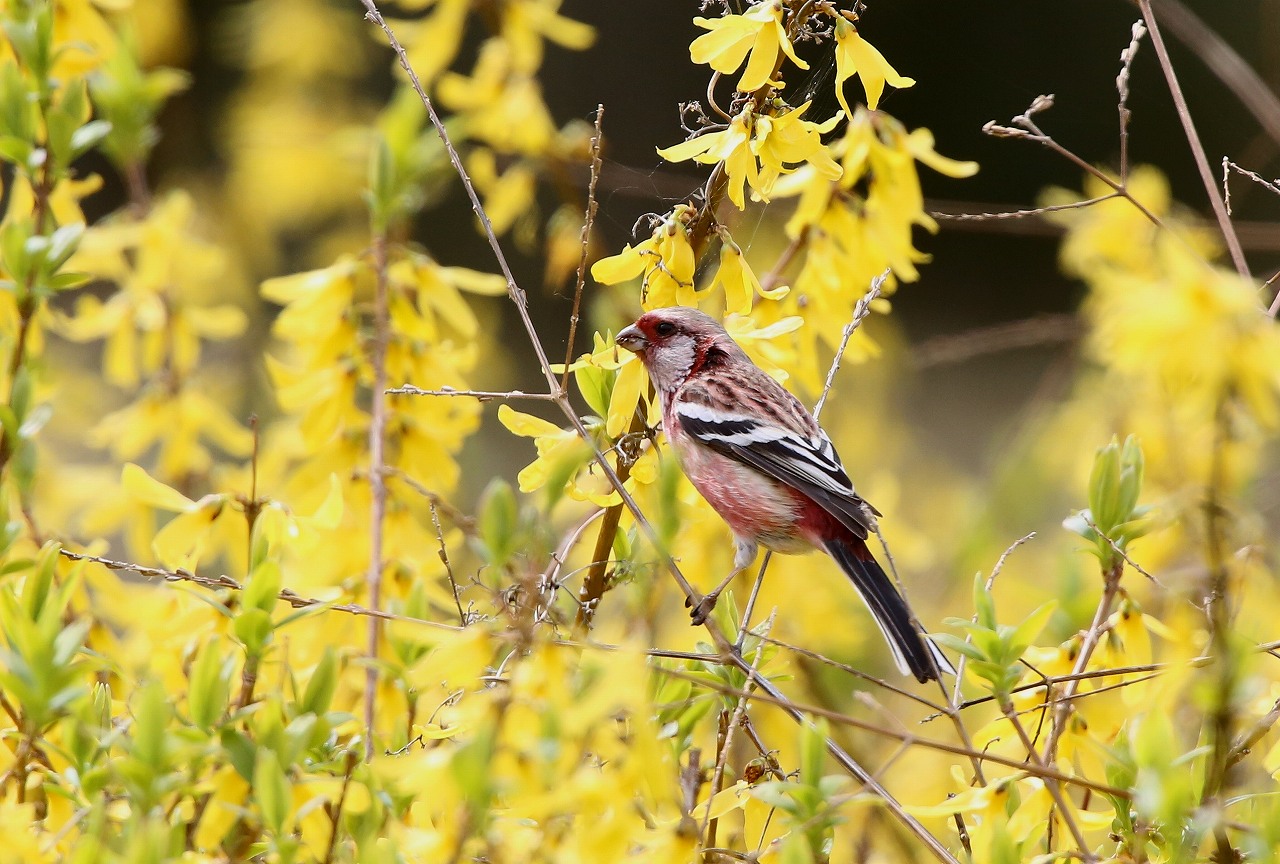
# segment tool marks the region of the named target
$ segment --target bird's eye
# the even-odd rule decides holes
[[[675,325],[668,321],[661,321],[655,327],[655,333],[661,337],[668,337],[675,333],[676,329]]]

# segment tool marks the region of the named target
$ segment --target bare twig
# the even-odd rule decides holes
[[[1166,227],[1161,219],[1130,193],[1124,183],[1116,181],[1111,176],[1060,144],[1055,139],[1040,128],[1033,118],[1037,114],[1049,109],[1054,103],[1054,96],[1050,94],[1036,97],[1026,111],[1012,119],[1012,126],[1006,126],[990,121],[984,125],[983,130],[987,135],[1027,140],[1041,145],[1066,159],[1083,171],[1099,180],[1128,201],[1153,224],[1162,229]],[[1097,203],[1108,196],[1092,199],[1090,203]]]
[[[880,296],[883,286],[891,271],[887,269],[873,279],[867,292],[855,304],[852,319],[843,329],[841,342],[837,349],[827,375],[822,392],[812,411],[815,422],[819,419],[850,340],[852,336],[869,314],[872,302]]]
[[[1088,516],[1084,516],[1084,521],[1098,536],[1104,539],[1115,553],[1120,556],[1122,560],[1154,584],[1162,588],[1167,588],[1160,581],[1140,565],[1114,540],[1105,534]]]
[[[762,640],[841,671],[931,709],[940,714],[945,713],[946,708],[939,704],[897,685],[809,649],[769,636],[760,636]]]
[[[470,397],[482,402],[494,400],[522,400],[555,401],[557,397],[549,393],[529,393],[517,390],[507,391],[491,391],[459,390],[449,387],[443,387],[439,389],[429,390],[406,384],[399,387],[384,390],[387,395],[411,395],[443,397]]]
[[[879,736],[905,742],[935,751],[979,759],[985,762],[1021,770],[1032,776],[1048,778],[1126,800],[1131,797],[1127,790],[1094,781],[1082,776],[1067,775],[1048,765],[1043,766],[1029,765],[1026,761],[1005,756],[993,751],[979,751],[943,741],[925,738],[895,729],[886,728],[833,710],[810,704],[795,702],[777,694],[776,687],[761,676],[751,676],[748,671],[748,676],[757,682],[761,690],[749,694],[754,701],[776,705],[788,713],[797,712],[802,719],[806,715],[825,718],[839,724],[869,732]],[[695,682],[709,689],[730,696],[742,696],[745,691],[720,682],[711,680],[677,669],[655,667],[661,674]],[[880,784],[869,776],[866,781],[878,788]]]
[[[368,435],[370,462],[369,479],[371,490],[370,517],[370,556],[368,574],[369,606],[376,611],[381,605],[383,557],[383,526],[386,508],[385,456],[384,452],[386,419],[386,356],[390,333],[387,268],[387,235],[383,229],[373,237],[373,251],[376,283],[375,289],[373,331],[369,352],[374,379],[371,391],[371,413]],[[366,652],[370,661],[367,667],[364,697],[366,736],[366,760],[371,761],[374,754],[374,728],[379,670],[377,660],[381,630],[379,618],[371,617],[368,622]]]
[[[446,571],[459,617],[460,626],[464,627],[469,623],[467,614],[463,610],[460,600],[460,590],[452,569],[447,550],[437,508],[435,502],[429,502],[430,512],[438,543],[438,555]]]
[[[1062,790],[1061,782],[1052,778],[1045,778],[1044,783],[1074,840],[1083,860],[1088,864],[1098,860],[1089,847]],[[1036,747],[1021,722],[1008,695],[1001,699],[1001,710],[1005,717],[1015,730],[1028,755],[1031,764],[1042,770],[1047,767],[1045,760],[1041,759]]]
[[[1244,168],[1234,162],[1227,157],[1222,158],[1222,186],[1224,201],[1228,215],[1232,215],[1229,180],[1230,172],[1233,171],[1251,180],[1274,194],[1280,195],[1280,180],[1267,180],[1255,172]]]
[[[1152,42],[1203,183],[1234,264],[1239,274],[1246,279],[1252,278],[1241,246],[1216,184],[1211,168],[1174,70],[1153,11],[1150,0],[1137,0],[1151,37]]]
[[[1100,196],[1064,204],[1050,205],[1027,209],[1016,209],[986,212],[960,212],[930,211],[929,215],[936,220],[961,222],[970,221],[996,221],[1027,218],[1067,210],[1083,209],[1122,196],[1120,192],[1112,192]]]
[[[216,590],[225,589],[242,592],[243,584],[226,575],[212,577],[199,575],[183,569],[167,570],[61,549],[60,554],[69,559],[96,563],[114,571],[133,572],[145,577],[173,583],[189,583]],[[296,609],[315,607],[325,610],[375,618],[385,621],[406,623],[457,632],[462,628],[434,621],[391,613],[354,604],[338,604],[314,598],[304,597],[289,589],[282,589],[277,598]]]
[[[766,292],[771,291],[779,285],[784,277],[784,273],[806,242],[810,228],[807,224],[788,245],[779,257],[770,271],[760,281],[761,289]]]
[[[1130,44],[1121,53],[1121,70],[1116,79],[1116,85],[1118,96],[1118,117],[1120,148],[1120,175],[1122,184],[1127,184],[1129,168],[1128,148],[1129,142],[1128,128],[1132,113],[1127,106],[1130,93],[1129,86],[1131,68],[1139,47],[1141,40],[1146,33],[1146,29],[1140,20],[1132,26]]]
[[[729,721],[724,738],[718,749],[715,767],[710,787],[707,811],[704,817],[701,835],[705,840],[704,846],[716,846],[716,822],[711,815],[711,801],[722,788],[725,769],[736,731],[745,715],[747,705],[753,688],[749,681],[746,690],[738,699]],[[759,665],[764,655],[763,644],[757,648],[751,664],[753,675],[758,676]],[[775,617],[771,615],[764,623],[762,634],[767,635],[771,630]]]
[[[598,104],[594,126],[594,134],[590,141],[590,174],[588,185],[583,227],[581,233],[581,254],[577,270],[573,306],[569,321],[565,365],[560,384],[562,390],[567,389],[570,367],[573,363],[577,328],[580,318],[580,306],[585,283],[591,233],[598,207],[596,191],[601,169],[602,122],[604,109],[603,104]]]
[[[1104,588],[1092,621],[1084,637],[1072,671],[1074,676],[1084,672],[1100,640],[1117,594],[1123,570],[1123,560],[1103,569]],[[1046,762],[1052,762],[1056,757],[1057,744],[1066,727],[1067,718],[1070,711],[1070,698],[1077,692],[1081,678],[1073,677],[1067,683],[1064,692],[1064,698],[1057,707],[1044,751]]]

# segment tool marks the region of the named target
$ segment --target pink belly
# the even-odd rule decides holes
[[[792,491],[780,483],[742,464],[699,446],[694,453],[686,453],[682,466],[693,485],[738,536],[753,540],[774,551],[793,554],[809,551],[813,546],[801,536],[800,525],[803,501]]]

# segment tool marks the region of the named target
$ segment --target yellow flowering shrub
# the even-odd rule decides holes
[[[385,20],[374,2],[255,0],[221,11],[211,58],[235,71],[207,142],[215,168],[167,172],[154,152],[178,94],[204,86],[182,3],[0,2],[0,202],[0,862],[439,862],[1268,861],[1280,850],[1275,778],[1280,767],[1270,486],[1280,414],[1280,337],[1259,280],[1223,265],[1218,229],[1196,220],[1157,165],[1087,175],[1083,190],[1045,190],[1043,215],[1061,229],[1060,269],[1082,286],[1080,360],[977,481],[958,468],[902,407],[912,353],[889,319],[892,298],[929,273],[928,172],[964,180],[978,168],[885,111],[886,88],[928,90],[889,62],[865,3],[804,0],[690,4],[688,62],[709,80],[685,141],[664,141],[657,156],[701,177],[701,189],[665,201],[612,249],[584,229],[608,195],[584,209],[578,187],[596,189],[602,145],[584,120],[560,117],[545,61],[602,38],[559,0],[409,0]],[[642,312],[675,304],[713,314],[760,367],[812,404],[887,526],[884,560],[960,673],[937,691],[900,682],[847,581],[820,556],[764,558],[725,593],[705,630],[690,628],[684,604],[730,569],[731,533],[678,471],[644,367],[613,335]],[[519,284],[528,260],[472,266],[435,231],[463,174],[482,242],[523,251],[554,288],[580,274],[569,350],[545,326],[552,300]],[[1064,530],[1013,544],[1025,524],[1047,522]],[[512,311],[530,339],[516,343],[496,322]],[[834,371],[857,364],[856,390]]]

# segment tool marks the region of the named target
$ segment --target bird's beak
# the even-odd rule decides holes
[[[615,338],[616,344],[630,351],[637,353],[644,351],[648,346],[648,341],[640,330],[633,324],[620,331]]]

